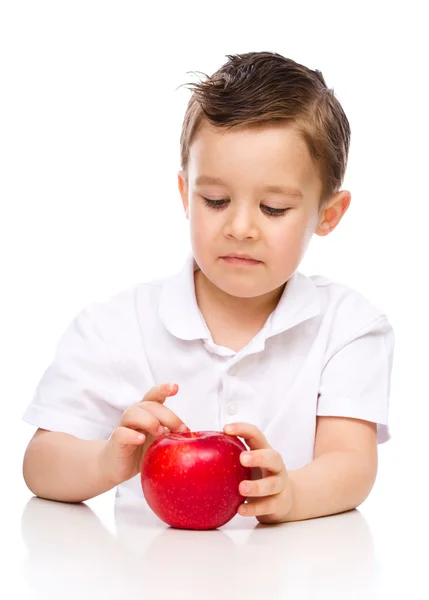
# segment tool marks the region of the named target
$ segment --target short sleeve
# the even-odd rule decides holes
[[[329,359],[321,375],[317,411],[318,416],[340,416],[361,419],[377,423],[377,443],[384,443],[391,438],[388,426],[388,413],[391,375],[394,347],[394,335],[392,327],[386,317],[383,315],[359,331],[347,342],[335,350]]]
[[[83,309],[65,330],[56,348],[55,358],[43,375],[27,408],[22,417],[24,421],[44,429],[68,433],[84,439],[108,439],[121,417],[121,410],[115,405],[121,392],[121,381],[109,353],[109,349],[99,330],[92,321],[87,310]]]

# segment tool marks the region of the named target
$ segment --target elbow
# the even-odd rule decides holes
[[[30,440],[24,453],[22,464],[22,473],[24,481],[28,488],[35,496],[39,496],[39,492],[37,482],[38,476],[37,478],[40,462],[40,439],[47,431],[39,428]]]
[[[34,476],[34,470],[32,467],[33,463],[32,456],[31,441],[24,454],[22,465],[22,475],[25,483],[30,492],[36,496],[40,496],[39,495],[36,482]]]
[[[47,495],[43,493],[43,467],[41,459],[41,453],[38,441],[34,439],[30,441],[24,454],[22,465],[22,476],[27,487],[32,494],[40,498],[49,499]]]
[[[367,499],[374,486],[378,470],[378,462],[377,451],[370,457],[359,452],[359,467],[358,467],[355,481],[359,483],[355,488],[356,493],[354,502],[350,509],[350,510],[359,507]]]

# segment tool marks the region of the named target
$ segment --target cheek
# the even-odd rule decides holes
[[[299,245],[303,235],[302,227],[299,222],[295,219],[294,220],[290,219],[280,226],[275,228],[270,228],[270,230],[265,237],[268,245],[274,250],[277,248],[281,251],[285,249],[291,249]]]
[[[191,208],[189,221],[191,238],[193,242],[199,245],[203,245],[205,241],[207,241],[213,237],[214,224],[214,220],[208,219],[206,215],[202,214],[202,212],[200,208],[193,207],[193,211]]]
[[[285,224],[274,231],[271,230],[270,235],[266,235],[267,245],[282,261],[287,257],[289,261],[294,262],[300,258],[308,245],[309,238],[308,229],[306,226],[306,221],[301,215],[297,214],[294,218],[290,218]]]

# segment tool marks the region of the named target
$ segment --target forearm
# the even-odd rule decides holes
[[[375,481],[377,469],[376,465],[369,464],[362,454],[353,450],[326,452],[301,469],[287,472],[291,482],[293,500],[292,509],[281,522],[302,520],[340,513],[355,508],[363,502],[370,492]]]
[[[47,431],[31,441],[25,453],[23,465],[23,475],[28,488],[37,496],[42,498],[66,502],[79,502],[87,500],[113,488],[114,484],[110,482],[103,476],[99,467],[99,454],[107,442],[102,440],[83,440],[65,433]]]

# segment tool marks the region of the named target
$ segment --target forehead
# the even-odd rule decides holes
[[[229,130],[218,128],[204,121],[190,145],[188,172],[192,183],[201,175],[217,177],[226,181],[241,183],[252,183],[282,184],[299,188],[305,193],[318,193],[320,185],[319,179],[305,143],[292,124],[284,122],[280,124],[261,124],[246,127],[242,126]]]

